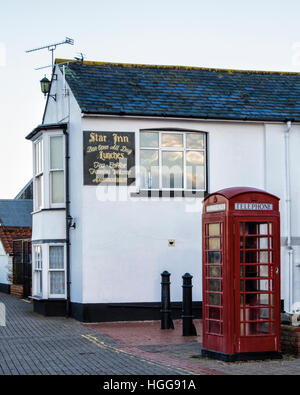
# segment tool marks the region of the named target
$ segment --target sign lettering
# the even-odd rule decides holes
[[[84,174],[84,185],[131,185],[135,180],[135,136],[134,132],[105,132],[83,131],[83,138]]]
[[[244,210],[263,211],[272,211],[273,209],[273,204],[267,203],[235,203],[235,210]]]

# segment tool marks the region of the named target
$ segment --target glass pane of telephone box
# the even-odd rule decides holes
[[[208,280],[208,289],[209,291],[213,291],[220,292],[221,290],[221,281],[219,280]]]
[[[221,267],[222,266],[215,266],[209,265],[211,266],[207,266],[207,277],[216,277],[220,278],[222,276]]]
[[[221,245],[220,238],[210,238],[208,239],[209,243],[209,250],[219,250],[221,249]]]
[[[221,295],[219,294],[209,294],[209,305],[217,306],[221,306]]]
[[[209,224],[208,227],[208,235],[211,236],[219,236],[220,234],[220,224],[218,223],[214,223],[216,224]]]
[[[220,252],[216,251],[209,251],[208,254],[208,263],[211,264],[217,264],[221,263],[221,256]]]

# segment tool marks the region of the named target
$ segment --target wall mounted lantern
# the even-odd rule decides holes
[[[44,95],[45,96],[49,95],[51,97],[56,101],[56,94],[52,95],[50,94],[51,84],[51,80],[50,82],[46,76],[40,81],[41,89],[41,90]]]

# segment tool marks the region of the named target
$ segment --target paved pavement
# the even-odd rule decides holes
[[[202,375],[295,375],[300,375],[300,358],[288,355],[284,355],[282,360],[272,360],[240,362],[229,363],[201,357],[202,328],[202,324],[201,320],[193,320],[197,331],[197,336],[187,337],[182,337],[182,322],[179,320],[174,322],[175,330],[160,330],[160,322],[156,321],[148,322],[105,323],[91,324],[85,325],[95,330],[99,333],[109,336],[119,343],[119,348],[136,355],[159,362],[175,366],[179,366],[195,374]]]
[[[33,313],[31,303],[0,293],[0,303],[4,303],[6,308],[6,326],[0,328],[0,375],[137,375],[250,375],[300,375],[300,358],[285,355],[283,360],[275,360],[227,363],[201,357],[201,320],[195,320],[195,325],[198,333],[197,337],[183,337],[181,333],[181,321],[175,321],[175,330],[160,330],[160,323],[156,321],[151,322],[82,324],[72,319],[45,317]]]
[[[32,312],[32,304],[8,295],[0,293],[0,303],[4,303],[6,308],[6,326],[0,326],[0,375],[184,375],[190,373],[182,369],[153,362],[142,357],[129,354],[118,349],[118,342],[104,335],[100,334],[72,319],[44,317]]]

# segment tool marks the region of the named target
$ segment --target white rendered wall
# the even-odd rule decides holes
[[[71,271],[70,275],[71,283],[71,300],[74,302],[82,302],[82,198],[83,168],[82,159],[83,155],[82,140],[81,113],[79,106],[67,84],[66,83],[67,94],[65,94],[62,72],[56,67],[57,81],[53,81],[52,86],[51,94],[56,94],[57,99],[56,102],[50,97],[44,119],[44,124],[59,123],[68,123],[69,145],[70,199],[70,212],[76,223],[76,231],[70,230],[71,245],[70,252]],[[55,232],[51,234],[51,238],[60,238],[65,239],[66,235],[65,222],[65,212],[57,213],[50,211],[47,215],[56,217],[50,222],[54,227]],[[38,229],[44,225],[40,224],[45,220],[41,217],[36,219],[36,225],[32,229]],[[34,235],[37,240],[41,232],[39,229]]]
[[[83,303],[152,302],[160,300],[160,273],[167,269],[171,274],[171,300],[182,301],[182,275],[189,271],[193,276],[193,300],[202,300],[201,263],[201,198],[189,203],[183,199],[158,199],[154,201],[144,201],[140,198],[132,198],[122,202],[102,202],[97,200],[97,189],[102,187],[84,186],[83,191],[82,231],[83,253]],[[136,131],[136,160],[138,161],[139,130],[146,128],[181,128],[208,132],[209,172],[209,192],[231,186],[246,186],[264,188],[264,125],[232,123],[215,123],[191,121],[172,121],[160,120],[83,118],[83,130],[100,131]],[[175,239],[175,247],[168,247],[168,239]],[[128,189],[135,191],[135,186]]]

